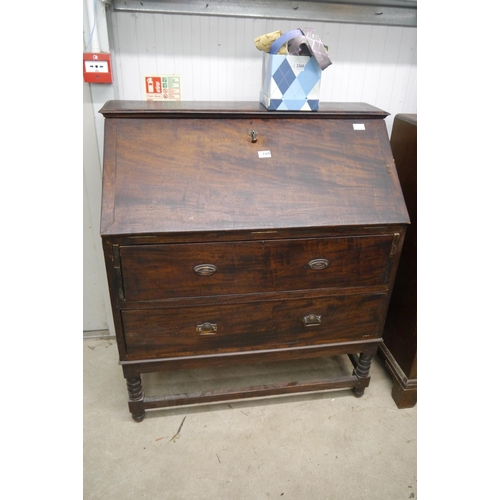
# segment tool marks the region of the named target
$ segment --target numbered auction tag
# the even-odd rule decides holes
[[[301,62],[300,62],[291,63],[295,73],[296,74],[305,70],[305,63]]]
[[[258,151],[258,154],[259,158],[271,158],[271,152],[269,151]]]
[[[356,130],[365,130],[365,125],[363,124],[353,124],[353,129]]]

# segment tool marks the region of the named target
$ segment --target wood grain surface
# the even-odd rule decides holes
[[[334,119],[338,114],[326,114],[321,120],[297,117],[284,118],[272,113],[244,118],[214,119],[213,112],[201,118],[177,119],[167,113],[159,114],[163,119],[152,118],[132,119],[123,117],[108,119],[106,123],[101,233],[105,234],[172,233],[200,231],[226,231],[248,229],[297,228],[386,223],[408,223],[408,216],[400,190],[384,123],[380,115],[367,113],[363,119],[355,120],[344,114],[342,119]],[[250,130],[258,131],[258,140],[254,144],[248,134]],[[269,151],[271,157],[259,158],[259,151]],[[363,125],[364,130],[354,130],[354,124]]]

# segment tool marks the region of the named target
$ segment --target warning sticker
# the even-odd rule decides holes
[[[144,76],[144,87],[146,100],[162,101],[165,100],[172,100],[181,101],[181,75],[165,75],[163,76]]]

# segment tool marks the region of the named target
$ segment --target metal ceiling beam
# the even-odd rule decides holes
[[[117,11],[126,11],[150,13],[187,14],[254,18],[267,19],[280,19],[325,22],[417,27],[417,0],[351,0],[329,1],[300,1],[278,0],[269,1],[235,0],[220,1],[222,0],[113,0],[113,8]]]

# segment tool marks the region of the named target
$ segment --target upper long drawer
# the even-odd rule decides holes
[[[120,246],[120,256],[124,296],[125,300],[156,300],[185,297],[256,293],[290,290],[381,285],[387,283],[393,234],[373,236],[322,238],[317,239],[185,244]]]

